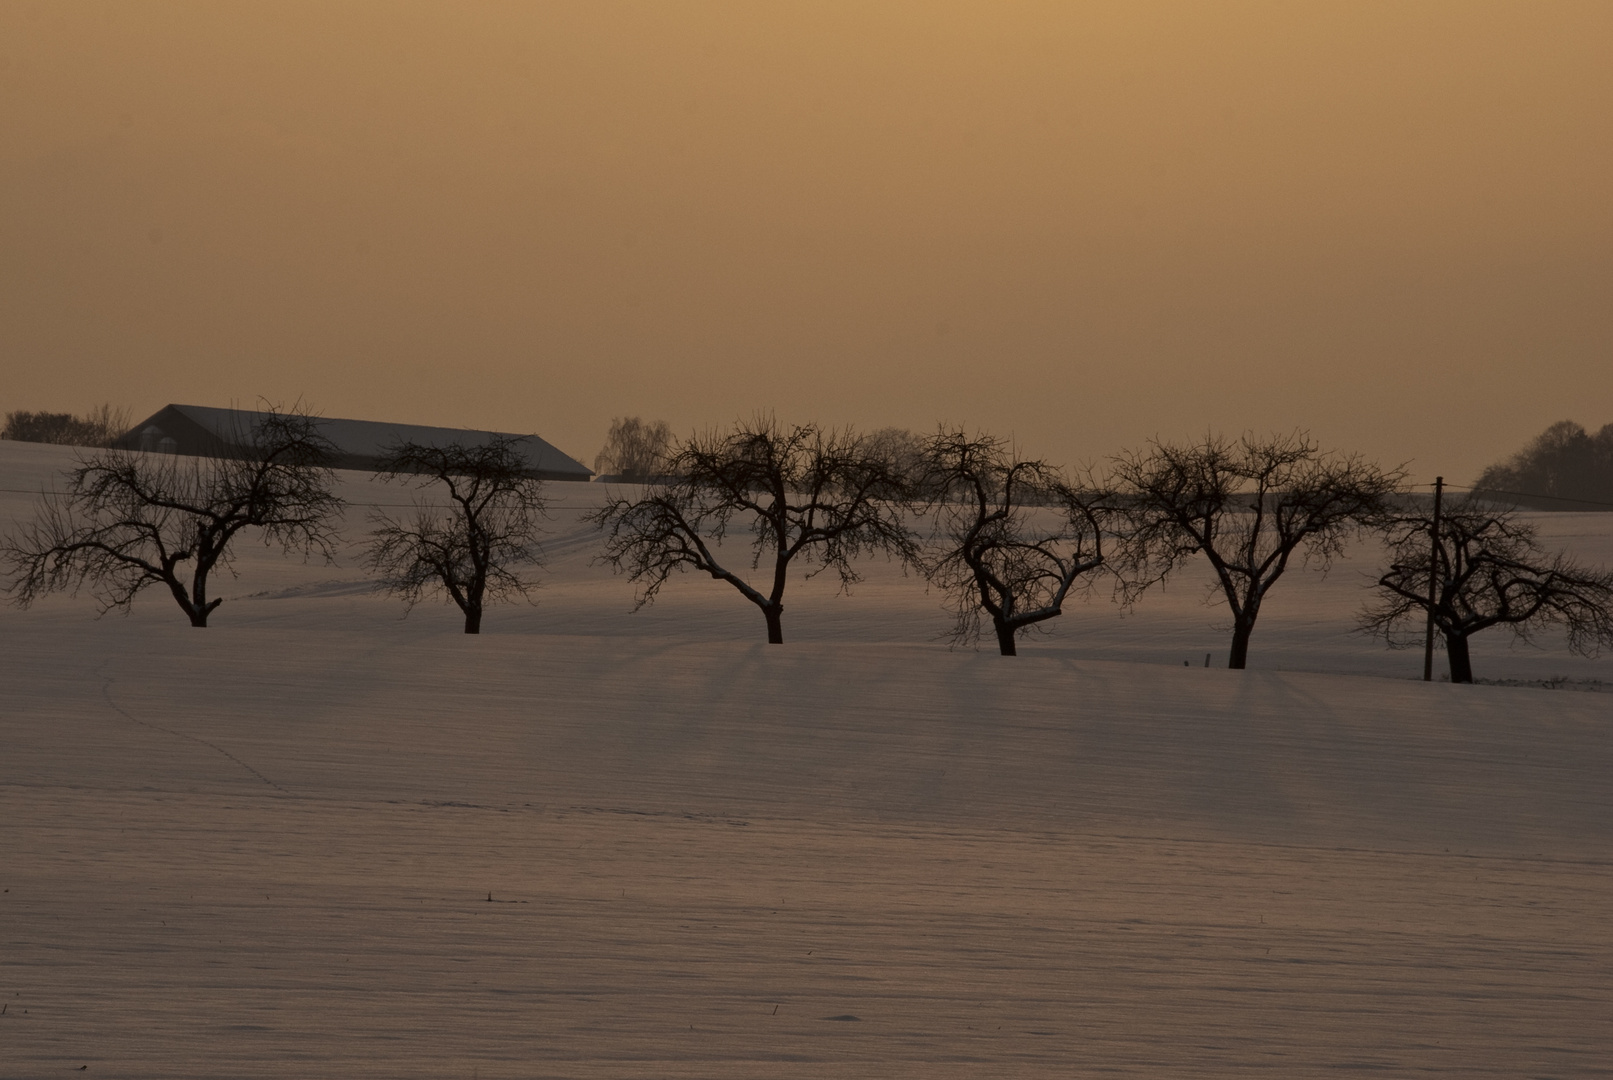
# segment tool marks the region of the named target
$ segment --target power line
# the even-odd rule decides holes
[[[1527,499],[1542,499],[1563,502],[1569,502],[1583,505],[1613,508],[1613,502],[1562,496],[1556,496],[1483,487],[1478,487],[1446,483],[1442,485],[1447,489],[1454,488],[1467,491],[1510,496]],[[1433,487],[1433,484],[1419,484],[1418,487]]]

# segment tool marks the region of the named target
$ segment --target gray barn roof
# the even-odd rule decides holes
[[[388,448],[402,441],[438,447],[454,444],[476,446],[498,436],[519,440],[534,473],[542,479],[588,481],[593,471],[535,435],[518,435],[488,431],[320,417],[315,419],[319,432],[337,448],[336,468],[373,469]],[[113,444],[121,448],[207,456],[226,452],[254,429],[265,413],[257,411],[171,404],[131,428]]]

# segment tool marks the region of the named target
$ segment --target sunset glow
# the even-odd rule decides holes
[[[302,399],[328,415],[535,432],[590,461],[613,415],[665,417],[679,433],[767,408],[796,419],[929,430],[943,418],[1010,434],[1033,452],[1074,464],[1158,436],[1307,427],[1328,443],[1465,479],[1555,419],[1613,420],[1613,8],[1604,3],[844,3],[595,3],[9,4],[0,10],[0,351],[7,408],[76,411],[111,400],[143,416],[171,400],[220,405]]]

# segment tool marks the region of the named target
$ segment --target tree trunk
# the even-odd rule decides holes
[[[1246,668],[1249,641],[1252,634],[1253,624],[1240,622],[1235,624],[1233,637],[1230,650],[1228,669],[1241,670]]]
[[[165,574],[163,580],[170,590],[172,596],[187,616],[192,627],[205,628],[209,614],[217,606],[217,602],[210,604],[194,600],[183,584],[171,574]]]
[[[1015,656],[1017,653],[1014,629],[1000,620],[995,620],[994,625],[1001,655],[1006,656]]]
[[[465,616],[465,624],[464,633],[469,634],[479,634],[483,611],[483,600],[485,593],[485,574],[473,572],[469,581],[465,583],[462,600],[458,595],[454,597]]]
[[[783,640],[781,619],[782,605],[769,605],[762,608],[767,627],[768,640],[769,644],[782,644]]]
[[[1451,683],[1473,683],[1473,676],[1467,637],[1446,633],[1445,640],[1449,661]]]

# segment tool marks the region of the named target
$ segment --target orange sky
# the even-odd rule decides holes
[[[664,417],[679,431],[771,407],[786,419],[928,428],[942,418],[1014,434],[1028,452],[1073,464],[1159,435],[1307,426],[1326,442],[1464,481],[1556,419],[1613,422],[1613,4],[1586,2],[976,2],[451,2],[81,3],[8,0],[0,20],[0,409],[80,410],[107,400],[144,414],[169,401],[216,405],[301,397],[326,414],[537,432],[589,463],[613,414]]]

